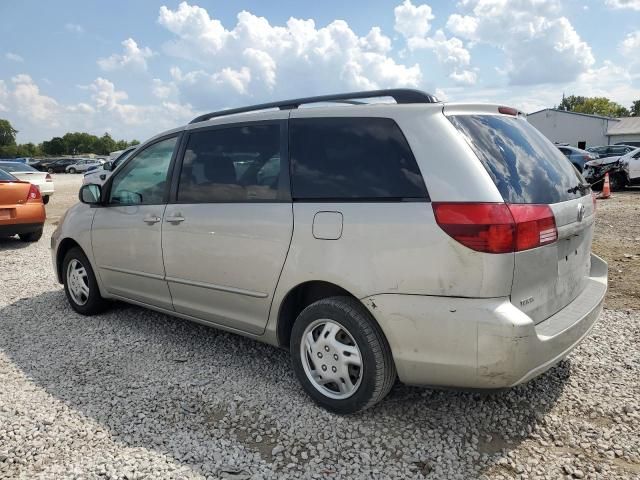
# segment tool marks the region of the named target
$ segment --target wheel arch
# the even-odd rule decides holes
[[[288,349],[292,329],[294,323],[300,312],[309,305],[321,299],[337,296],[346,296],[352,298],[361,303],[360,299],[349,291],[338,285],[327,281],[314,280],[301,283],[290,289],[284,297],[279,307],[278,312],[276,330],[277,346]]]
[[[64,260],[66,253],[73,248],[77,247],[84,251],[78,242],[71,238],[64,238],[60,243],[56,252],[56,272],[57,278],[59,283],[63,283],[62,270],[62,264]]]

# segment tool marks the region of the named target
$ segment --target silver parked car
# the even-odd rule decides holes
[[[539,375],[561,360],[586,336],[599,316],[607,286],[607,264],[591,253],[595,206],[589,187],[564,156],[515,109],[490,105],[440,103],[433,96],[414,90],[387,90],[293,100],[212,113],[146,141],[102,185],[83,185],[79,203],[68,211],[51,237],[53,265],[73,310],[88,315],[101,311],[112,300],[121,300],[244,335],[290,350],[294,370],[307,393],[321,405],[340,414],[360,411],[383,399],[397,379],[408,384],[492,389],[517,385]],[[393,97],[397,103],[357,104],[361,98]],[[318,102],[316,108],[297,108]]]

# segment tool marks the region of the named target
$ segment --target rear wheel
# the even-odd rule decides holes
[[[74,168],[70,168],[68,171],[68,173],[73,174],[77,173],[76,172],[76,169]]]
[[[54,173],[54,169],[53,168],[49,168],[48,167],[47,172],[51,174],[52,173]]]
[[[37,242],[42,237],[43,233],[43,228],[40,228],[40,229],[32,232],[24,233],[19,234],[19,238],[24,242]]]
[[[311,304],[301,312],[293,326],[290,345],[294,371],[306,392],[322,407],[340,414],[354,413],[370,407],[384,398],[392,387],[396,377],[396,372],[390,348],[382,332],[367,310],[355,299],[348,297],[331,297]]]
[[[83,251],[80,248],[76,247],[69,250],[65,256],[63,263],[63,280],[65,293],[70,304],[75,311],[84,315],[91,315],[99,313],[105,309],[107,305],[107,301],[101,297],[95,276],[89,261]]]

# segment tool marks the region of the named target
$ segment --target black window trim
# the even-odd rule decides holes
[[[431,200],[426,183],[423,172],[416,158],[410,143],[406,137],[403,131],[394,118],[389,117],[377,116],[305,116],[290,118],[289,121],[312,119],[359,119],[364,120],[383,119],[390,120],[397,128],[405,142],[422,178],[424,189],[424,197],[330,197],[308,198],[298,198],[293,196],[293,185],[291,184],[290,189],[292,197],[292,202],[297,203],[402,203],[413,202],[430,203]],[[290,182],[293,183],[293,163],[289,157],[288,161]],[[290,142],[290,136],[287,141]]]
[[[228,123],[208,126],[186,130],[179,147],[178,152],[177,159],[173,167],[173,171],[168,204],[177,205],[234,204],[260,204],[291,203],[291,189],[289,167],[288,132],[288,119],[267,119],[261,120]],[[184,156],[191,134],[207,131],[223,130],[233,128],[240,128],[248,126],[260,126],[263,125],[280,125],[280,177],[278,183],[278,193],[276,199],[265,199],[228,201],[204,202],[178,201],[178,191]]]
[[[176,160],[184,135],[182,131],[180,131],[160,137],[145,145],[128,158],[118,167],[118,171],[122,171],[124,167],[144,151],[160,142],[173,138],[177,138],[167,172],[167,184],[169,187],[172,183],[172,178],[173,166]],[[139,206],[153,206],[164,205],[168,203],[170,189],[167,186],[163,195],[163,199],[162,203],[145,204],[131,203],[109,203],[108,200],[110,197],[113,180],[116,176],[117,172],[113,173],[102,186],[101,196],[103,200],[99,206],[106,207]]]

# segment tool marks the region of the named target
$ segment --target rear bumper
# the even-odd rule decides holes
[[[54,188],[53,184],[42,184],[38,186],[38,187],[42,196],[52,196],[54,193]]]
[[[506,298],[481,299],[385,294],[364,298],[364,303],[381,326],[390,344],[400,380],[408,384],[445,386],[471,388],[500,388],[513,386],[527,381],[539,375],[568,355],[588,333],[600,314],[607,288],[607,263],[592,254],[590,276],[587,286],[574,301],[552,316],[537,324]]]
[[[7,236],[19,234],[23,234],[37,231],[43,228],[44,224],[42,223],[24,223],[20,224],[0,224],[0,235]]]

